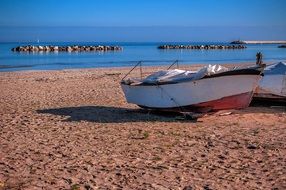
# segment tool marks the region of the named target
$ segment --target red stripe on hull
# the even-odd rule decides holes
[[[216,100],[201,103],[187,106],[170,108],[155,108],[138,105],[139,106],[145,109],[159,110],[166,111],[180,111],[178,112],[186,111],[199,112],[203,113],[211,111],[215,111],[229,109],[240,109],[248,107],[251,101],[253,96],[253,92],[246,92],[248,93],[244,93],[236,95],[226,97]]]
[[[205,109],[211,111],[215,111],[229,109],[240,109],[248,107],[252,99],[253,93],[251,92],[246,92],[248,93],[244,93],[237,95],[225,97],[220,99],[202,103],[194,105],[191,106],[200,109]]]

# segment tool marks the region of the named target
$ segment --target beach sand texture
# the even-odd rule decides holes
[[[168,115],[148,113],[131,104],[127,104],[119,84],[120,80],[130,68],[119,68],[115,69],[97,69],[50,71],[9,72],[0,74],[0,189],[137,189],[273,189],[286,189],[286,112],[285,107],[252,107],[242,110],[233,111],[230,115],[217,113],[204,116],[196,122],[188,120],[180,120],[176,117]]]

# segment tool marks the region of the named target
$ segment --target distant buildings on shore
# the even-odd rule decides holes
[[[286,40],[284,41],[249,41],[235,40],[237,41],[232,41],[231,44],[286,44]]]

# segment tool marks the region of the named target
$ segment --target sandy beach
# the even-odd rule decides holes
[[[120,80],[130,68],[93,69],[50,71],[0,72],[0,190],[5,189],[113,189],[206,189],[286,189],[286,108],[282,106],[267,106],[255,105],[243,110],[235,110],[212,113],[206,115],[195,121],[185,120],[179,115],[175,115],[147,112],[134,105],[127,104],[119,84]]]

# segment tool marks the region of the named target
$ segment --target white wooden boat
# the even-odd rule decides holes
[[[258,99],[282,100],[286,101],[286,63],[284,62],[280,62],[278,63],[274,63],[270,65],[267,66],[264,71],[264,75],[257,88],[255,91],[254,97]]]
[[[137,80],[129,79],[121,81],[121,86],[125,95],[127,102],[135,104],[143,108],[165,110],[192,111],[203,112],[220,110],[225,109],[238,109],[248,107],[249,103],[251,102],[254,91],[257,86],[260,79],[263,68],[262,66],[256,66],[245,68],[229,70],[220,66],[215,65],[206,67],[196,73],[181,70],[161,71],[153,74],[142,80]]]

